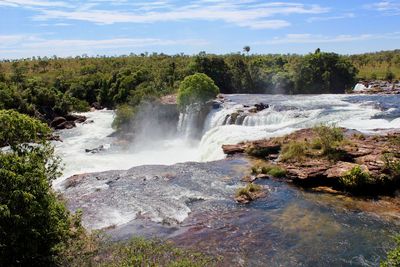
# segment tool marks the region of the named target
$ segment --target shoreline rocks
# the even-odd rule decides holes
[[[50,123],[50,127],[51,127],[57,130],[66,129],[71,129],[75,127],[76,127],[76,123],[81,123],[85,122],[87,118],[85,116],[81,115],[71,114],[67,114],[66,116],[62,117],[63,116],[55,117]]]
[[[295,132],[284,137],[279,137],[249,142],[243,142],[236,145],[222,145],[224,153],[228,155],[241,154],[245,154],[259,158],[276,165],[286,170],[286,179],[291,181],[298,185],[309,187],[328,186],[334,189],[343,190],[340,178],[345,175],[357,167],[378,181],[386,179],[391,175],[385,160],[385,155],[389,154],[393,157],[391,161],[399,162],[400,148],[400,143],[396,143],[400,138],[400,132],[391,132],[381,135],[364,135],[356,131],[347,129],[340,129],[343,133],[345,140],[337,149],[337,159],[332,159],[321,154],[320,150],[313,150],[311,154],[300,159],[286,161],[280,160],[281,150],[282,147],[292,142],[300,142],[304,143],[312,141],[316,134],[312,129],[304,129]],[[390,183],[387,185],[378,184],[365,187],[365,193],[370,194],[390,194],[394,192],[397,184]]]

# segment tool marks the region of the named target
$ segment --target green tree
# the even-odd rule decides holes
[[[317,52],[312,54],[307,55],[299,61],[294,70],[294,93],[340,93],[344,93],[346,89],[351,88],[355,82],[357,71],[355,67],[347,60],[334,53]]]
[[[62,202],[58,200],[51,188],[51,181],[59,175],[59,161],[54,155],[52,146],[46,140],[50,132],[49,128],[43,123],[14,111],[0,110],[0,145],[10,145],[10,150],[1,150],[0,156],[0,266],[50,266],[55,264],[56,258],[65,241],[69,239],[71,235],[70,227],[72,222],[72,218]]]
[[[179,87],[177,99],[178,105],[181,110],[183,110],[189,105],[197,103],[199,104],[203,104],[208,101],[216,97],[219,92],[219,88],[215,84],[213,80],[205,74],[201,73],[196,73],[196,74],[188,76],[183,80]]]

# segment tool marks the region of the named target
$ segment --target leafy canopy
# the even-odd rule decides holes
[[[59,176],[59,159],[55,157],[53,148],[46,139],[51,130],[45,124],[15,111],[9,111],[0,110],[0,146],[9,145],[10,149],[0,150],[0,266],[50,266],[54,264],[58,253],[64,241],[68,239],[71,233],[70,228],[72,218],[63,203],[59,201],[51,188],[51,180]]]
[[[178,105],[181,110],[185,109],[189,105],[197,103],[199,104],[203,104],[217,96],[219,92],[219,88],[215,84],[213,80],[205,74],[201,73],[196,73],[196,74],[188,76],[183,80],[179,87],[177,99]]]

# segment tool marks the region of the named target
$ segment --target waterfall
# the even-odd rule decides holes
[[[181,112],[179,116],[179,121],[177,127],[178,133],[186,140],[193,140],[200,139],[203,131],[205,122],[209,114],[212,106],[208,104],[204,105],[196,104],[191,104],[185,108],[184,112]]]

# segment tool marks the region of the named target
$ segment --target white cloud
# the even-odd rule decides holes
[[[332,43],[339,43],[360,41],[379,40],[396,40],[400,39],[400,32],[391,32],[393,33],[377,34],[371,34],[349,35],[340,35],[330,36],[324,35],[302,34],[288,34],[283,37],[276,37],[270,40],[254,42],[253,45],[269,45],[292,44],[309,44]]]
[[[65,2],[59,1],[45,1],[27,0],[1,0],[0,2],[0,6],[4,6],[17,7],[21,6],[26,7],[70,7],[70,5]]]
[[[381,12],[387,15],[399,15],[400,13],[400,2],[398,1],[380,1],[366,6],[367,8],[372,9],[376,11]]]
[[[327,16],[311,17],[307,19],[307,22],[311,23],[317,21],[323,21],[336,20],[341,19],[354,18],[357,16],[353,13],[345,13],[345,14],[334,16]]]
[[[329,9],[318,5],[308,5],[299,3],[281,2],[272,2],[266,3],[260,0],[197,0],[181,4],[171,0],[163,0],[143,2],[113,1],[108,1],[96,0],[88,2],[56,2],[25,0],[7,0],[4,2],[22,7],[28,6],[35,7],[36,13],[33,19],[42,21],[53,20],[72,20],[85,21],[100,24],[129,23],[146,23],[169,22],[197,20],[206,21],[221,21],[243,27],[255,29],[276,29],[286,27],[291,25],[287,18],[290,15],[315,15],[328,12]],[[21,4],[26,1],[26,5]]]

